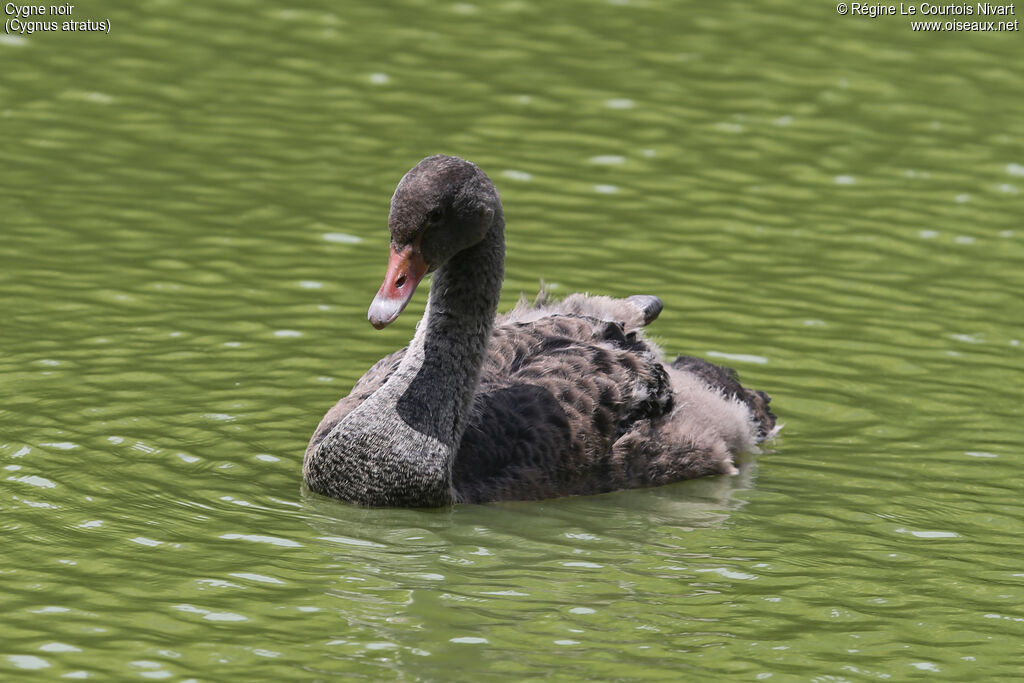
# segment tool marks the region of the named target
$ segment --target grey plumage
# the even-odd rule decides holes
[[[731,371],[688,356],[666,365],[659,349],[644,337],[643,328],[662,312],[662,300],[646,294],[622,299],[576,294],[550,304],[544,291],[532,305],[522,301],[509,313],[495,318],[504,264],[504,219],[498,194],[485,174],[471,163],[453,157],[437,156],[425,159],[405,176],[394,194],[390,218],[393,258],[418,259],[436,271],[425,314],[410,345],[376,363],[324,417],[307,447],[303,470],[305,481],[313,491],[366,505],[437,506],[460,502],[536,499],[658,485],[704,475],[734,473],[733,456],[774,435],[775,421],[765,393],[744,389]],[[392,319],[412,294],[402,274],[393,277],[390,271],[370,314]]]

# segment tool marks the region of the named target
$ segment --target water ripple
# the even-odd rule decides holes
[[[875,678],[1013,679],[1024,630],[1020,501],[1022,348],[1024,119],[1016,35],[958,36],[955,42],[911,43],[902,20],[845,21],[808,4],[771,0],[752,13],[723,3],[677,8],[642,2],[476,5],[347,3],[344,8],[113,3],[110,36],[0,36],[3,212],[0,449],[5,541],[1,675],[88,678],[291,678],[387,680],[620,680]],[[388,200],[396,178],[417,158],[439,150],[471,157],[492,174],[506,204],[509,247],[504,308],[545,279],[557,292],[656,293],[667,306],[651,332],[668,354],[694,353],[736,366],[747,384],[769,391],[786,428],[769,452],[743,460],[740,475],[589,498],[421,511],[365,510],[325,500],[299,487],[300,454],[320,415],[376,358],[406,342],[424,305],[420,296],[388,331],[370,330],[364,314],[386,267]]]

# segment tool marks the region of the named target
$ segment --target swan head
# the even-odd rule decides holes
[[[458,253],[482,241],[492,226],[495,214],[500,212],[500,199],[492,182],[477,166],[458,157],[435,155],[424,159],[407,173],[399,183],[392,198],[389,216],[389,228],[391,236],[389,263],[384,280],[368,311],[368,318],[375,328],[381,329],[395,320],[409,302],[417,286],[426,274],[442,266]]]

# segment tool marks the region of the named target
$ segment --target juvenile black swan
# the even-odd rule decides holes
[[[311,490],[355,503],[377,506],[431,507],[463,502],[536,499],[653,486],[704,475],[736,473],[733,456],[774,435],[775,422],[766,393],[743,389],[731,371],[689,356],[664,364],[659,349],[644,338],[642,328],[657,317],[663,306],[658,297],[641,295],[622,299],[575,294],[558,303],[520,303],[512,312],[495,318],[504,272],[504,216],[498,194],[490,179],[475,165],[459,158],[439,155],[425,158],[402,178],[392,198],[389,219],[391,250],[385,279],[367,314],[378,330],[398,318],[423,276],[435,270],[426,311],[409,346],[379,360],[323,418],[306,449],[302,475]]]

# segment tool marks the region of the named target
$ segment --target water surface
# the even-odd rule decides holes
[[[1019,482],[1024,459],[1024,226],[1024,103],[1021,34],[912,34],[904,19],[839,17],[834,7],[792,2],[690,4],[637,1],[618,3],[240,3],[110,2],[76,9],[76,19],[110,19],[111,34],[41,33],[0,38],[0,344],[1,676],[109,680],[680,680],[1011,679],[1024,673],[1024,515]],[[744,461],[741,475],[594,497],[421,511],[363,510],[311,495],[300,486],[301,451],[320,416],[376,359],[406,342],[424,305],[422,292],[396,325],[378,334],[364,320],[386,261],[385,216],[394,182],[421,157],[439,151],[471,158],[493,176],[506,204],[509,250],[504,308],[544,279],[562,292],[657,293],[667,306],[651,332],[668,352],[699,354],[737,368],[747,384],[770,392],[785,430],[771,452]]]

